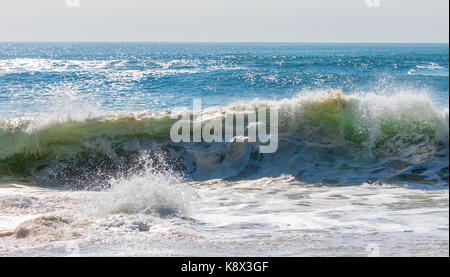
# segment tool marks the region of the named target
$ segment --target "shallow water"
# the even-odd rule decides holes
[[[196,184],[189,184],[189,190],[196,194],[195,201],[178,203],[180,198],[167,195],[159,199],[165,201],[156,213],[148,212],[156,204],[150,200],[157,198],[154,189],[148,188],[139,191],[137,203],[130,199],[137,194],[131,188],[110,192],[72,192],[24,188],[1,190],[1,200],[3,213],[2,220],[11,226],[1,226],[5,229],[14,227],[21,221],[25,221],[10,235],[1,238],[0,255],[127,255],[146,256],[175,255],[214,256],[218,255],[287,256],[365,256],[372,255],[395,256],[446,256],[448,252],[448,190],[431,191],[415,190],[390,186],[366,185],[334,188],[301,184],[284,176],[276,179],[262,179],[249,182],[225,183],[219,180]],[[131,213],[122,208],[127,203],[129,207],[142,207]],[[86,209],[86,205],[100,205],[102,210]],[[130,201],[107,202],[122,197]],[[148,199],[147,206],[142,204],[141,199]],[[32,203],[19,206],[24,200]],[[146,186],[153,186],[149,179]],[[46,218],[42,215],[54,215]]]

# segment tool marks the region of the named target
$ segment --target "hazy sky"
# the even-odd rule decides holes
[[[149,41],[236,42],[445,42],[449,42],[449,0],[380,0],[380,8],[368,8],[365,0],[80,0],[80,8],[68,8],[65,0],[0,0],[0,41]]]

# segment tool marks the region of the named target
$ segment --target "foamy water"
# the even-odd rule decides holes
[[[1,226],[7,230],[15,228],[11,235],[3,231],[1,255],[194,255],[228,255],[337,256],[350,255],[364,256],[375,254],[393,256],[416,255],[420,256],[439,255],[445,256],[448,252],[448,190],[425,191],[382,185],[365,184],[357,187],[332,187],[303,184],[287,176],[232,183],[218,180],[186,185],[197,196],[188,199],[173,196],[186,193],[184,186],[170,187],[162,192],[158,190],[159,183],[148,176],[147,182],[136,180],[141,189],[134,191],[132,186],[122,190],[113,189],[109,192],[70,192],[25,188],[2,189],[1,202],[4,215],[1,222],[8,222],[10,226]],[[20,197],[32,201],[25,207],[19,207],[10,201]],[[86,211],[85,205],[98,205],[99,209]],[[120,200],[110,203],[111,199]]]

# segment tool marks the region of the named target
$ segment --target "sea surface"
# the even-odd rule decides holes
[[[420,44],[168,43],[0,43],[0,256],[186,256],[449,256],[449,44]],[[203,126],[211,122],[261,107],[277,112],[278,147],[275,153],[261,153],[261,142],[250,142],[244,136],[221,142],[172,142],[169,131],[179,116],[190,115]],[[192,111],[194,99],[201,99],[202,111]],[[252,124],[245,122],[246,134]]]

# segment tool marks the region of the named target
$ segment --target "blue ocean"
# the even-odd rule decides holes
[[[250,44],[167,43],[0,43],[1,118],[10,118],[28,116],[39,116],[50,113],[61,107],[55,106],[55,101],[71,97],[82,103],[97,105],[103,110],[114,112],[129,112],[153,109],[159,110],[192,105],[192,98],[201,97],[205,106],[219,106],[256,99],[278,100],[293,97],[306,91],[323,90],[339,90],[346,94],[364,93],[393,94],[400,91],[426,93],[440,109],[448,107],[449,75],[448,44]]]
[[[289,256],[340,255],[448,255],[449,112],[449,44],[219,43],[0,43],[0,243],[0,255],[63,255],[75,246],[77,252],[86,255],[209,255],[284,255]],[[191,113],[194,98],[202,100],[202,124],[249,108],[276,107],[278,114],[278,147],[275,153],[260,153],[257,143],[250,143],[244,138],[219,143],[197,142],[172,142],[169,133],[175,120],[169,115]]]

